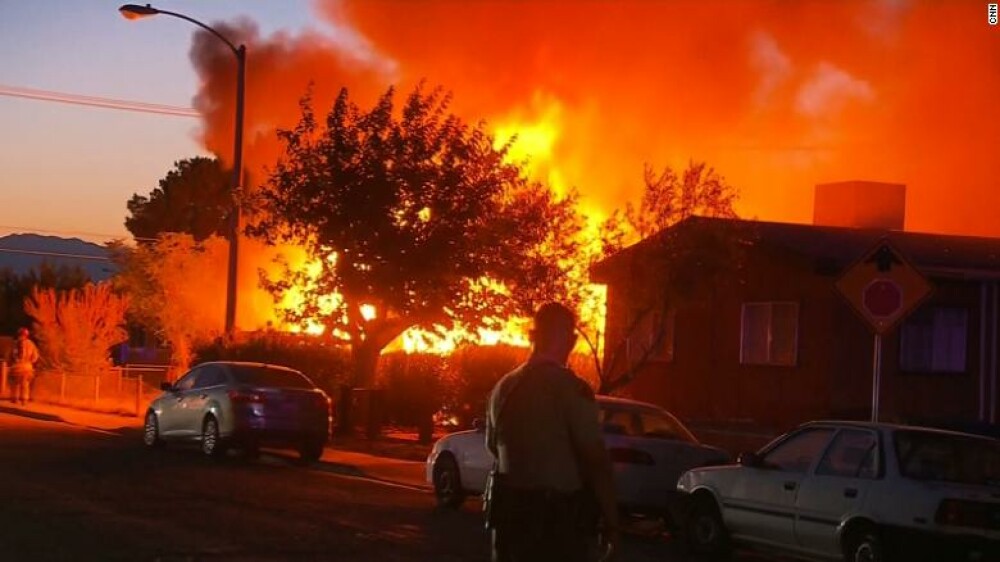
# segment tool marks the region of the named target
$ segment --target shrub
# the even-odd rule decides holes
[[[244,340],[225,344],[220,338],[210,344],[196,348],[195,353],[198,362],[221,360],[245,361],[267,363],[286,366],[302,372],[334,399],[339,396],[340,386],[350,381],[351,362],[349,352],[346,348],[317,337],[269,331],[255,334]]]
[[[34,319],[35,336],[38,341],[43,361],[53,369],[73,374],[100,375],[111,365],[110,348],[128,338],[124,328],[127,299],[114,293],[108,284],[87,284],[83,288],[61,291],[50,288],[33,288],[30,296],[25,302],[24,311]]]
[[[191,235],[182,233],[164,233],[153,243],[139,245],[134,248],[116,245],[114,254],[120,270],[114,279],[116,286],[130,297],[129,317],[132,321],[148,330],[169,345],[174,371],[184,371],[192,361],[195,349],[206,345],[222,333],[225,306],[226,282],[225,265],[228,246],[224,239],[214,236],[202,241],[196,241]]]
[[[382,356],[376,381],[379,388],[383,390],[383,405],[384,421],[392,424],[421,427],[430,422],[434,414],[441,409],[445,382],[443,378],[445,358],[430,354],[409,354],[402,352],[393,352]]]
[[[28,273],[18,274],[8,269],[0,269],[0,333],[13,334],[19,328],[31,325],[31,319],[24,309],[25,302],[30,296],[33,288],[53,288],[60,291],[83,288],[89,281],[89,275],[81,267],[57,266],[44,261],[36,268],[32,268]]]
[[[446,418],[454,418],[453,422],[460,428],[469,428],[475,418],[485,418],[490,392],[498,381],[528,358],[529,352],[527,348],[503,345],[489,346],[468,345],[460,348],[447,358],[443,375],[442,412]],[[592,386],[596,388],[597,377],[591,358],[582,354],[573,354],[569,361],[569,367]]]
[[[447,358],[444,376],[445,391],[442,397],[442,409],[447,416],[455,418],[459,428],[469,428],[475,418],[484,418],[490,392],[495,384],[506,374],[523,362],[528,357],[528,349],[506,345],[486,346],[469,345],[460,348]]]

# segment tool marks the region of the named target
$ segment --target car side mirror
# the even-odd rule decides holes
[[[473,429],[478,432],[484,432],[486,428],[486,424],[484,418],[474,418],[472,425]]]
[[[753,452],[744,452],[739,454],[737,462],[740,466],[752,468],[763,468],[764,464],[760,456]]]
[[[160,383],[160,389],[168,392],[174,390],[173,384],[165,381]]]

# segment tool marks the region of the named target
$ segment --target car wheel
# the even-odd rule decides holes
[[[307,441],[300,446],[298,450],[300,463],[306,465],[314,463],[320,460],[324,451],[325,443],[321,441],[315,440],[313,441]]]
[[[207,456],[214,457],[222,456],[225,452],[225,445],[221,437],[218,422],[214,416],[210,415],[204,419],[203,425],[201,443],[202,452]]]
[[[163,441],[160,437],[158,425],[158,419],[156,415],[153,411],[148,411],[145,417],[143,433],[143,442],[148,447],[160,447],[164,445]]]
[[[685,534],[689,545],[695,553],[706,556],[715,557],[723,557],[729,553],[729,540],[728,533],[717,507],[711,499],[703,497],[696,499],[685,526]]]
[[[435,494],[439,507],[457,508],[464,502],[465,494],[462,488],[459,468],[454,458],[450,455],[442,455],[435,464],[433,471],[433,482]]]
[[[884,562],[885,560],[883,544],[877,533],[872,529],[861,529],[848,535],[844,547],[844,556],[845,562]]]

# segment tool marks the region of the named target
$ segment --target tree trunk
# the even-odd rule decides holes
[[[433,414],[429,413],[421,413],[418,429],[418,436],[420,444],[430,444],[433,439],[434,423]]]
[[[369,396],[369,402],[365,412],[354,412],[352,400],[354,394],[353,389],[358,388],[369,389],[373,386],[377,369],[381,349],[371,342],[365,341],[351,346],[351,354],[353,367],[350,384],[342,386],[338,407],[338,417],[336,429],[338,435],[349,435],[353,432],[355,425],[361,423],[366,429],[366,433],[371,435],[376,427],[380,428],[381,420],[376,418],[379,414],[380,409],[378,404],[374,404],[375,396]],[[358,419],[356,415],[361,415],[364,419]]]
[[[171,363],[167,377],[170,382],[176,382],[188,369],[192,360],[192,351],[190,343],[186,337],[181,334],[176,337],[167,339],[171,346]]]
[[[381,350],[372,343],[366,341],[356,345],[352,345],[351,351],[353,366],[353,373],[352,382],[355,387],[367,388],[372,386],[374,382]]]

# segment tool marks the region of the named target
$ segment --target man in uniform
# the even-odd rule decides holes
[[[601,434],[595,397],[589,386],[565,366],[576,341],[574,314],[562,304],[548,303],[539,308],[535,316],[532,334],[533,350],[527,362],[502,378],[492,390],[488,404],[486,435],[487,446],[497,460],[489,505],[488,523],[493,531],[493,562],[556,561],[586,561],[596,525],[587,523],[587,507],[596,504],[603,519],[601,532],[608,559],[615,549],[618,539],[618,519],[611,465]]]
[[[26,404],[30,399],[30,389],[34,373],[34,365],[39,359],[38,349],[30,339],[28,330],[22,327],[18,330],[18,335],[10,355],[10,376],[12,388],[12,401]]]

